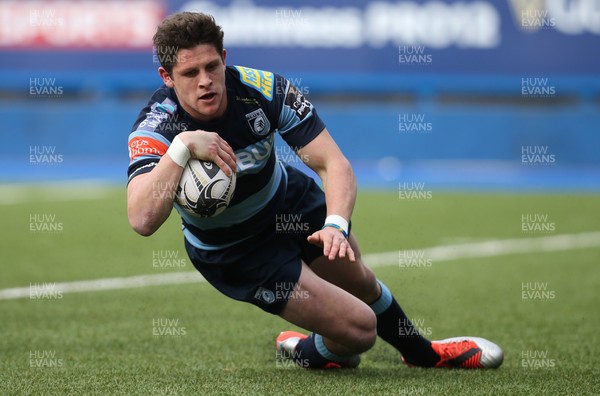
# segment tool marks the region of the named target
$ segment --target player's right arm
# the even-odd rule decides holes
[[[173,200],[183,169],[167,152],[160,159],[150,172],[142,173],[134,177],[130,181],[127,188],[127,206],[129,223],[134,230],[141,235],[146,236],[152,235],[166,220],[170,214],[173,207]],[[226,141],[221,138],[217,133],[197,130],[182,132],[176,136],[189,151],[190,157],[202,160],[213,161],[229,176],[236,167],[236,158],[233,150]]]

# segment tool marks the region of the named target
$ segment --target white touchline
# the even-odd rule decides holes
[[[433,262],[450,261],[454,260],[505,255],[591,248],[600,246],[600,232],[586,232],[574,234],[565,234],[532,238],[493,240],[471,243],[437,246],[419,249],[369,254],[362,255],[364,260],[371,268],[385,266],[398,265],[400,252],[414,252]],[[55,283],[51,282],[36,282],[33,286],[48,284],[52,286],[52,290],[67,293],[122,289],[151,286],[193,283],[206,281],[197,271],[187,271],[185,272],[171,272],[163,274],[142,275],[136,276]],[[31,286],[5,289],[0,290],[0,300],[9,300],[29,297],[32,290]]]
[[[444,245],[420,249],[405,250],[365,255],[365,262],[371,267],[387,266],[391,263],[398,264],[400,252],[404,252],[407,257],[422,257],[436,262],[472,258],[498,256],[511,254],[545,252],[587,248],[600,246],[600,232],[587,232],[574,234],[564,234],[541,237],[492,240],[462,244]]]

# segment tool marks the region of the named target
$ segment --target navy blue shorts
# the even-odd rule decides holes
[[[293,293],[293,287],[297,284],[301,270],[301,260],[308,264],[324,254],[322,249],[307,242],[307,236],[322,228],[326,215],[325,197],[321,188],[308,176],[292,167],[286,166],[288,181],[286,196],[282,207],[277,210],[272,222],[256,235],[231,247],[215,251],[208,251],[196,248],[185,240],[185,246],[191,261],[197,270],[217,289],[224,294],[234,299],[251,303],[272,314],[279,314],[290,297],[300,293]]]

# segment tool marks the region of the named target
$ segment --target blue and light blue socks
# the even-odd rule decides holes
[[[402,355],[408,363],[418,366],[425,367],[433,367],[440,359],[431,346],[431,342],[420,335],[419,331],[415,328],[401,308],[389,290],[382,282],[378,280],[381,290],[381,294],[379,298],[370,305],[377,317],[377,334],[384,340],[396,348]]]
[[[419,331],[414,327],[389,290],[382,282],[378,280],[381,290],[381,296],[370,305],[377,318],[377,332],[380,337],[398,350],[409,364],[424,367],[433,367],[440,359],[431,346],[431,342],[420,335]],[[321,335],[313,333],[305,339],[300,341],[296,348],[296,354],[293,358],[300,366],[308,368],[322,368],[331,362],[341,363],[349,358],[333,354],[326,346]]]
[[[337,355],[331,352],[326,346],[321,335],[313,333],[305,339],[300,341],[296,347],[296,356],[293,357],[296,363],[305,368],[324,368],[329,362],[334,362],[338,363],[346,361],[348,358]]]

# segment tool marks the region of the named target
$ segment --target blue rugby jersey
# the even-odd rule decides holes
[[[237,180],[235,192],[228,208],[219,215],[207,219],[190,215],[178,205],[174,205],[182,219],[184,235],[191,244],[204,250],[214,250],[231,246],[258,233],[273,220],[278,207],[285,197],[287,177],[286,169],[276,158],[274,147],[274,133],[278,132],[291,147],[297,150],[312,141],[325,127],[312,104],[285,78],[274,73],[240,66],[227,66],[225,71],[228,105],[225,114],[217,120],[209,122],[197,121],[187,114],[180,105],[173,89],[164,85],[155,91],[149,102],[140,112],[129,136],[129,149],[130,163],[128,169],[129,181],[141,174],[151,171],[165,153],[173,139],[180,132],[198,130],[217,132],[233,149],[237,157]]]

